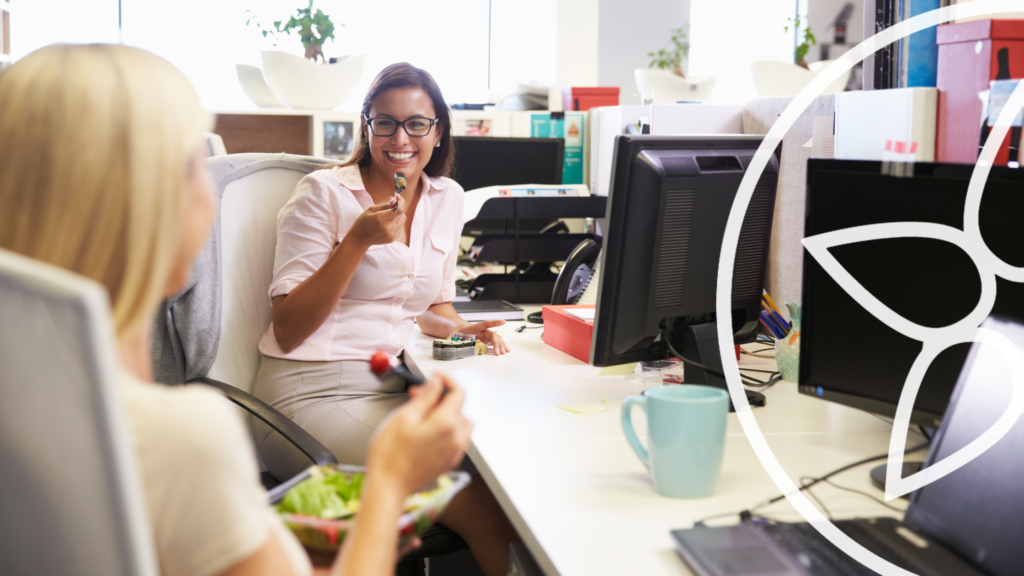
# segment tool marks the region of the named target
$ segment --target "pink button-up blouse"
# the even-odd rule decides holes
[[[259,351],[265,355],[286,359],[308,361],[366,360],[379,348],[394,356],[400,353],[411,334],[413,320],[433,305],[451,301],[455,294],[455,274],[459,243],[463,226],[463,189],[449,178],[432,178],[423,174],[424,188],[412,222],[409,246],[399,242],[372,246],[367,250],[350,283],[325,322],[309,337],[288,354],[277,344],[272,324],[260,340]],[[271,298],[288,293],[322,266],[358,216],[373,204],[363,184],[358,166],[315,171],[303,178],[278,216],[277,241],[273,279],[268,293]]]

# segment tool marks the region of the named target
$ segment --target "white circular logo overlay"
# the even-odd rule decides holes
[[[886,500],[894,499],[935,481],[973,460],[1004,436],[1024,411],[1024,364],[1016,347],[1000,333],[978,327],[991,311],[995,301],[996,277],[1024,283],[1024,269],[1008,265],[990,251],[982,238],[977,220],[982,196],[994,158],[1016,115],[1024,105],[1024,82],[1020,82],[1001,111],[982,150],[968,186],[963,230],[930,223],[895,223],[856,227],[805,238],[803,244],[813,258],[849,293],[871,313],[901,334],[924,343],[904,385],[891,435],[887,468]],[[934,357],[954,343],[985,342],[1007,356],[1013,376],[1013,391],[1009,407],[991,428],[961,450],[907,478],[900,477],[910,415],[924,374]],[[959,322],[942,328],[925,328],[902,317],[865,290],[828,252],[829,247],[877,239],[899,237],[925,237],[953,243],[963,249],[973,260],[982,279],[982,294],[975,309]],[[959,18],[978,17],[1022,9],[1022,0],[978,0],[927,12],[904,21],[865,40],[828,66],[791,102],[765,136],[742,180],[728,219],[720,257],[716,298],[717,318],[730,318],[733,266],[741,225],[756,183],[769,158],[793,124],[823,90],[863,59],[893,42],[917,32]],[[765,470],[795,509],[827,539],[863,565],[884,576],[910,576],[914,575],[874,554],[840,531],[808,500],[783,469],[767,443],[748,404],[732,346],[731,322],[718,322],[720,353],[729,391],[744,432]]]

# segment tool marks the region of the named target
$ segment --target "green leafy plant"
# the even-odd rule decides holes
[[[810,27],[803,28],[804,37],[803,42],[795,47],[795,63],[800,66],[805,68],[809,68],[805,60],[806,55],[809,51],[810,47],[817,44],[816,39]],[[790,27],[797,31],[800,30],[801,21],[799,15],[794,18],[789,18],[786,20],[790,23],[784,29],[785,33],[789,31]]]
[[[656,52],[649,52],[647,56],[652,59],[649,67],[667,70],[681,77],[685,77],[681,67],[683,61],[687,59],[690,49],[690,44],[688,39],[689,29],[689,23],[688,23],[679,28],[670,30],[671,34],[670,39],[672,46],[667,49],[660,49]]]
[[[304,8],[298,8],[295,15],[291,16],[287,21],[277,20],[270,23],[250,11],[246,24],[255,26],[261,33],[263,37],[272,41],[275,47],[280,34],[297,33],[305,50],[304,57],[314,61],[326,62],[322,49],[324,43],[329,39],[335,39],[335,25],[328,16],[319,9],[313,10],[313,0],[309,0],[308,6]]]

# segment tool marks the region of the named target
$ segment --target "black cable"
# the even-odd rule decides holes
[[[864,496],[873,500],[877,503],[891,510],[898,512],[905,512],[905,510],[897,507],[892,506],[872,495],[866,492],[852,488],[841,486],[829,480],[825,480],[826,483],[838,489],[858,494]]]
[[[887,459],[889,454],[884,454],[864,459],[842,467],[815,479],[811,482],[800,486],[797,491],[802,491],[806,490],[820,482],[827,481],[827,479],[853,468],[875,461]],[[755,515],[755,511],[760,508],[770,505],[787,497],[782,494],[738,513],[740,517]],[[694,526],[703,526],[707,520],[733,515],[737,515],[737,512],[717,515],[700,520],[694,523]],[[903,453],[908,454],[919,451],[928,447],[931,441],[927,441],[917,446],[908,449]]]
[[[834,519],[830,512],[821,499],[809,489],[810,484],[805,483],[806,479],[814,480],[814,477],[804,476],[800,478],[801,486],[808,486],[807,493],[818,505],[821,510],[831,522]]]
[[[887,459],[889,455],[887,453],[882,455],[871,457],[840,468],[825,475],[817,478],[811,483],[800,489],[803,490],[818,483],[826,480],[831,477],[850,469],[859,466],[875,461]],[[909,454],[929,447],[930,441],[921,444],[915,447],[905,450],[905,454]],[[785,498],[785,495],[780,495],[768,501],[763,505],[768,505]]]
[[[683,362],[685,368],[687,363],[702,369],[706,372],[718,377],[725,379],[727,377],[721,372],[698,362],[687,359],[674,348],[668,338],[665,338],[664,341],[670,350],[677,358]]]
[[[746,385],[758,388],[758,390],[764,390],[769,388],[777,383],[782,380],[781,375],[777,374],[766,381],[761,381],[757,380],[752,377],[747,377],[748,380],[755,383],[749,383]]]
[[[709,374],[725,379],[725,375],[721,372],[715,369],[698,362],[687,359],[674,348],[669,340],[665,337],[664,341],[672,353],[683,362],[684,368],[688,364],[695,366],[702,369]],[[761,387],[766,388],[778,382],[781,378],[767,381],[769,382],[761,382],[741,374],[740,376],[746,385],[754,387]],[[740,368],[740,370],[748,370],[761,372],[765,371],[748,368]],[[757,383],[749,383],[752,381]]]

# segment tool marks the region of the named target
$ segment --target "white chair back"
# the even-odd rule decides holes
[[[653,94],[654,104],[670,104],[680,101],[703,101],[710,100],[716,84],[717,76],[711,75],[682,78],[670,72],[658,69],[647,69],[637,68],[634,73],[638,92],[641,98]]]
[[[106,292],[100,285],[58,268],[0,249],[0,497],[0,572],[7,574],[102,574],[106,576],[157,575],[152,536],[131,438],[119,394],[113,330]]]
[[[273,320],[268,291],[273,275],[278,213],[290,197],[296,185],[310,170],[309,162],[295,162],[295,168],[287,166],[287,156],[275,157],[275,166],[254,171],[233,181],[224,188],[220,209],[222,310],[220,339],[216,358],[208,376],[250,392],[259,366],[258,342]],[[233,156],[210,158],[211,169],[216,172],[213,162],[231,162]]]

